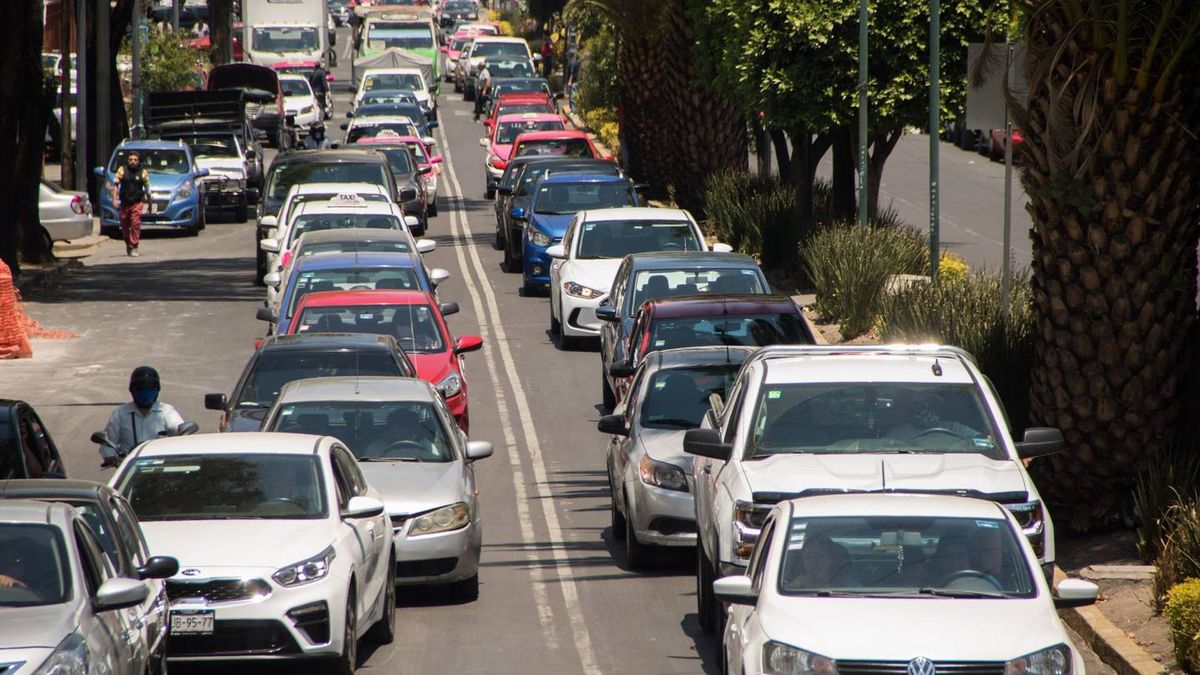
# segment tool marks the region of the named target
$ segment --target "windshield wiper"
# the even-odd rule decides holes
[[[954,598],[1004,598],[1008,596],[1000,592],[942,588],[924,587],[917,590],[917,594]]]
[[[698,425],[695,421],[676,418],[658,418],[649,420],[646,424],[659,425],[669,425],[690,428],[698,426]]]

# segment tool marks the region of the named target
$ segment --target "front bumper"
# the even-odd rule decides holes
[[[392,515],[392,521],[395,534],[394,546],[396,562],[396,585],[430,585],[456,582],[470,578],[478,573],[482,535],[482,523],[477,519],[460,530],[409,537],[408,532],[413,520],[411,516]]]
[[[151,226],[181,228],[188,228],[195,227],[199,220],[200,210],[199,203],[194,195],[186,200],[170,202],[163,208],[164,200],[155,199],[156,207],[160,209],[158,213],[151,214],[148,209],[143,209],[141,221],[143,227]],[[119,218],[115,209],[106,202],[102,205],[100,215],[101,227],[110,228],[115,228],[119,226]]]
[[[245,180],[225,177],[217,177],[206,180],[204,188],[205,202],[205,208],[217,209],[242,207],[248,205],[248,197]]]
[[[630,521],[640,542],[661,546],[695,546],[697,539],[697,527],[695,518],[693,497],[691,493],[665,489],[649,485],[637,478],[626,480],[625,493],[629,499],[626,516]]]
[[[557,291],[561,297],[560,307],[562,314],[560,320],[564,334],[573,337],[596,337],[600,335],[602,323],[596,316],[595,310],[608,294],[594,298],[586,299],[570,295],[560,287]]]
[[[497,168],[489,163],[485,163],[485,174],[486,184],[489,189],[493,189],[497,188],[504,172],[504,168]]]
[[[552,259],[546,254],[547,248],[534,245],[529,240],[527,234],[522,234],[522,256],[524,284],[529,285],[540,285],[548,287],[550,281],[549,270]],[[557,238],[550,243],[557,243]]]

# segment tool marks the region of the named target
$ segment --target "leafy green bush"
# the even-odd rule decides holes
[[[1160,524],[1162,531],[1166,533],[1162,540],[1162,549],[1154,563],[1156,568],[1153,584],[1153,592],[1157,607],[1161,610],[1171,589],[1186,580],[1200,577],[1200,506],[1197,502],[1175,503],[1167,509]]]
[[[1192,578],[1170,588],[1167,594],[1164,613],[1168,623],[1173,644],[1176,661],[1185,672],[1192,673],[1200,672],[1200,579]]]
[[[1024,429],[1028,418],[1033,352],[1033,332],[1034,324],[1031,288],[1025,277],[1012,277],[1007,312],[1003,301],[1001,275],[984,272],[969,274],[948,256],[939,263],[941,272],[938,284],[919,282],[880,299],[881,337],[886,342],[936,342],[958,346],[973,354],[983,373],[990,379],[1005,407],[1014,429]]]
[[[902,227],[859,226],[855,224],[838,224],[819,231],[799,246],[800,257],[816,291],[816,300],[811,307],[827,319],[839,322],[842,335],[847,340],[865,333],[874,325],[885,286],[891,276],[898,274],[921,274],[928,256],[925,238],[915,231]]]
[[[199,83],[199,62],[202,54],[185,45],[176,34],[168,33],[162,36],[151,30],[143,48],[141,78],[142,87],[145,92],[159,92],[176,91],[197,87]]]
[[[1137,523],[1138,549],[1144,560],[1152,561],[1162,552],[1166,536],[1170,533],[1168,515],[1172,508],[1180,504],[1194,503],[1200,499],[1200,453],[1194,444],[1176,443],[1167,448],[1164,455],[1155,461],[1149,462],[1146,469],[1138,476],[1134,491],[1134,513]]]
[[[735,170],[725,170],[710,176],[705,183],[704,200],[710,231],[719,240],[749,255],[761,257],[765,265],[784,266],[792,263],[791,255],[804,232],[794,217],[792,189],[775,179]]]
[[[619,131],[615,111],[608,108],[592,108],[584,111],[581,116],[587,126],[599,139],[613,155],[617,155],[619,151]]]

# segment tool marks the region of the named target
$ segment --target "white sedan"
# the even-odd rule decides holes
[[[923,675],[941,672],[1076,674],[1085,672],[1082,657],[1070,641],[1055,609],[1093,604],[1099,591],[1093,583],[1064,579],[1053,596],[1032,549],[1012,514],[995,502],[952,496],[885,494],[810,496],[783,502],[773,508],[752,555],[746,575],[721,578],[712,585],[717,598],[730,604],[722,644],[726,673],[823,673],[827,674],[892,673]]]
[[[305,435],[249,432],[184,436],[150,441],[133,450],[110,483],[129,500],[137,514],[151,549],[176,552],[182,571],[167,582],[170,611],[169,659],[184,661],[207,660],[332,658],[335,673],[354,672],[358,640],[365,636],[376,643],[390,643],[394,638],[395,568],[392,531],[378,493],[368,486],[352,455],[337,438]]]
[[[291,74],[282,74],[279,78],[281,88],[284,94],[284,103],[286,115],[294,116],[294,124],[298,133],[302,136],[308,135],[310,125],[323,121],[323,113],[309,82],[304,76]]]
[[[550,272],[550,329],[560,349],[565,349],[578,338],[599,336],[601,323],[594,310],[608,294],[623,256],[634,253],[658,251],[701,251],[730,252],[732,247],[718,243],[709,248],[698,224],[686,210],[643,207],[629,207],[580,211],[569,225],[561,243],[550,247],[547,252],[554,260]]]

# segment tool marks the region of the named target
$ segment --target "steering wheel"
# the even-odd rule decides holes
[[[948,587],[953,583],[961,579],[978,579],[986,582],[997,590],[1003,590],[1002,586],[991,574],[978,570],[966,569],[952,573],[946,577],[940,585],[944,587]]]
[[[676,242],[671,242],[663,245],[661,249],[663,251],[684,251],[684,246]]]
[[[956,439],[961,441],[963,439],[956,433],[949,429],[938,427],[927,429],[914,436],[914,440],[919,439],[928,435],[936,434],[940,434],[952,436]]]
[[[406,440],[399,440],[393,442],[386,447],[382,454],[386,456],[396,454],[405,449],[414,449],[423,454],[428,449],[416,441]]]
[[[371,286],[363,285],[355,285],[348,290],[375,290]]]

